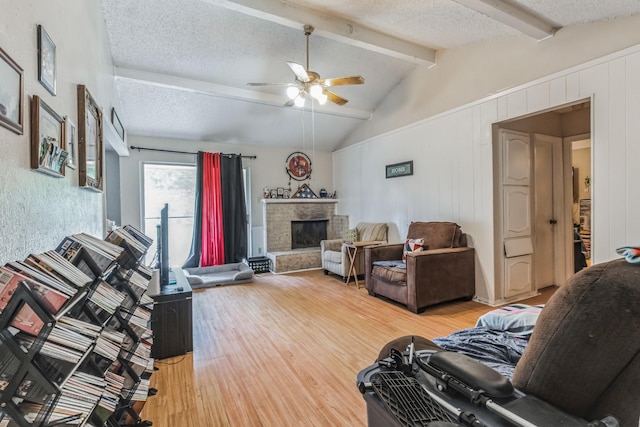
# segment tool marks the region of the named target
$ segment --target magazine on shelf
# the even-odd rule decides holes
[[[93,278],[100,275],[109,270],[109,268],[118,257],[104,251],[90,242],[81,240],[74,235],[65,237],[56,249],[56,252],[73,264],[77,266],[82,272]]]
[[[54,394],[41,379],[37,379],[34,375],[29,372],[27,374],[16,390],[15,396],[32,402],[45,403],[52,398]]]
[[[124,225],[126,226],[121,227],[135,238],[147,248],[148,248],[152,245],[153,241],[153,239],[143,233],[132,225]]]
[[[70,276],[69,272],[64,270],[56,263],[52,261],[50,257],[34,254],[30,254],[23,262],[44,274],[48,275],[57,280],[61,281],[77,290],[92,280],[85,275],[88,280],[83,282],[83,281],[72,275]]]
[[[3,310],[20,282],[22,282],[30,288],[49,313],[56,315],[59,311],[69,299],[69,296],[42,282],[39,282],[6,267],[0,267],[0,313]]]
[[[83,272],[69,261],[53,250],[50,250],[40,255],[41,259],[46,263],[50,265],[60,273],[72,281],[79,287],[81,287],[88,283],[92,282],[92,278]]]
[[[21,364],[20,361],[6,346],[2,345],[0,348],[0,392],[3,392],[7,387],[20,367]]]
[[[81,351],[88,349],[95,341],[95,339],[91,337],[68,328],[59,323],[56,323],[47,338],[49,341],[63,345],[69,348]]]
[[[96,339],[100,333],[101,329],[101,326],[88,322],[66,316],[62,316],[58,321],[58,323],[76,332],[87,336],[91,338]]]
[[[91,294],[89,299],[99,307],[110,314],[113,314],[117,308],[121,305],[125,298],[124,294],[114,289],[105,282],[101,281]]]
[[[70,297],[75,295],[77,292],[77,288],[70,286],[65,282],[54,276],[49,272],[38,268],[34,268],[32,265],[22,261],[15,261],[7,264],[7,267],[38,282],[42,283],[52,288],[57,290]]]
[[[102,252],[110,257],[115,259],[119,257],[124,250],[125,249],[115,244],[111,243],[107,241],[93,236],[86,233],[80,233],[72,235],[72,237],[92,247],[97,251]]]
[[[120,228],[110,231],[105,239],[106,241],[128,249],[135,260],[140,259],[145,252],[147,248],[139,241],[126,231]]]
[[[13,318],[10,325],[24,332],[34,336],[38,336],[45,324],[43,319],[27,304],[23,304]]]

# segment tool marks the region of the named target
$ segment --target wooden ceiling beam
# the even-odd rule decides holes
[[[203,0],[246,14],[283,25],[302,30],[305,24],[311,24],[315,29],[313,34],[319,34],[324,37],[420,65],[433,66],[436,62],[436,50],[388,35],[366,27],[355,22],[337,17],[324,14],[314,10],[278,0]]]
[[[287,108],[284,105],[288,98],[282,96],[217,84],[193,79],[126,68],[116,67],[114,71],[115,80],[125,80],[134,81],[138,83],[205,95],[225,98]],[[328,104],[314,106],[313,111],[319,114],[324,114],[361,120],[369,120],[374,115],[372,111]],[[312,110],[308,105],[300,109]]]
[[[484,15],[492,19],[510,27],[539,41],[554,36],[556,29],[551,24],[524,10],[516,7],[501,0],[452,0],[457,3]]]

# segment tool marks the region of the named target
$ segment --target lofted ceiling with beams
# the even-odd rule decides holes
[[[122,105],[119,113],[129,135],[135,135],[240,144],[299,148],[301,143],[313,144],[316,150],[334,151],[363,121],[374,118],[376,107],[386,95],[416,67],[436,67],[438,51],[506,37],[529,37],[542,41],[563,27],[604,20],[640,13],[640,1],[631,0],[292,0],[101,0],[116,76],[116,88]],[[294,83],[296,78],[286,61],[306,64],[306,43],[303,24],[312,24],[315,28],[309,39],[309,67],[323,78],[360,75],[365,79],[364,85],[340,86],[330,90],[349,101],[346,105],[307,103],[304,108],[283,106],[288,100],[284,86],[247,86],[249,82]]]

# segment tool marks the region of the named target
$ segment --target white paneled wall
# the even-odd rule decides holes
[[[637,219],[640,203],[634,172],[640,165],[640,45],[553,75],[350,146],[334,153],[334,182],[340,198],[339,213],[349,215],[351,225],[361,221],[390,222],[390,241],[403,240],[410,221],[450,220],[458,222],[471,238],[471,244],[476,248],[477,296],[493,304],[499,298],[496,294],[494,223],[493,123],[534,113],[590,97],[592,110],[593,204],[592,256],[595,263],[616,258],[615,247],[640,244],[640,223]],[[414,160],[414,176],[385,179],[384,165]]]

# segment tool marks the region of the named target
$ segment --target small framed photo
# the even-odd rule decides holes
[[[288,199],[290,198],[291,194],[290,190],[288,189],[284,189],[283,194],[283,198]]]
[[[271,189],[270,191],[270,195],[271,197],[269,198],[277,198],[278,196],[277,189]]]
[[[52,95],[56,96],[56,46],[42,26],[43,25],[38,25],[37,29],[38,49],[38,80]]]
[[[66,133],[66,150],[68,153],[66,166],[70,168],[75,170],[77,165],[76,161],[77,157],[77,129],[75,124],[71,120],[68,116],[65,117]]]
[[[112,108],[111,113],[111,120],[114,127],[117,133],[121,140],[125,141],[125,130],[116,112],[115,108]]]
[[[101,192],[103,188],[103,116],[102,111],[89,92],[85,85],[77,85],[78,117],[78,158],[79,184],[81,187],[96,191]]]
[[[0,48],[0,125],[20,135],[23,135],[23,95],[24,91],[23,70],[5,51]]]
[[[54,111],[43,101],[37,96],[33,96],[31,104],[31,167],[40,172],[57,177],[64,177],[66,159],[68,154],[65,148],[65,130],[64,119]]]
[[[277,189],[277,197],[279,198],[283,198],[284,196],[284,188],[280,187],[278,188]]]

